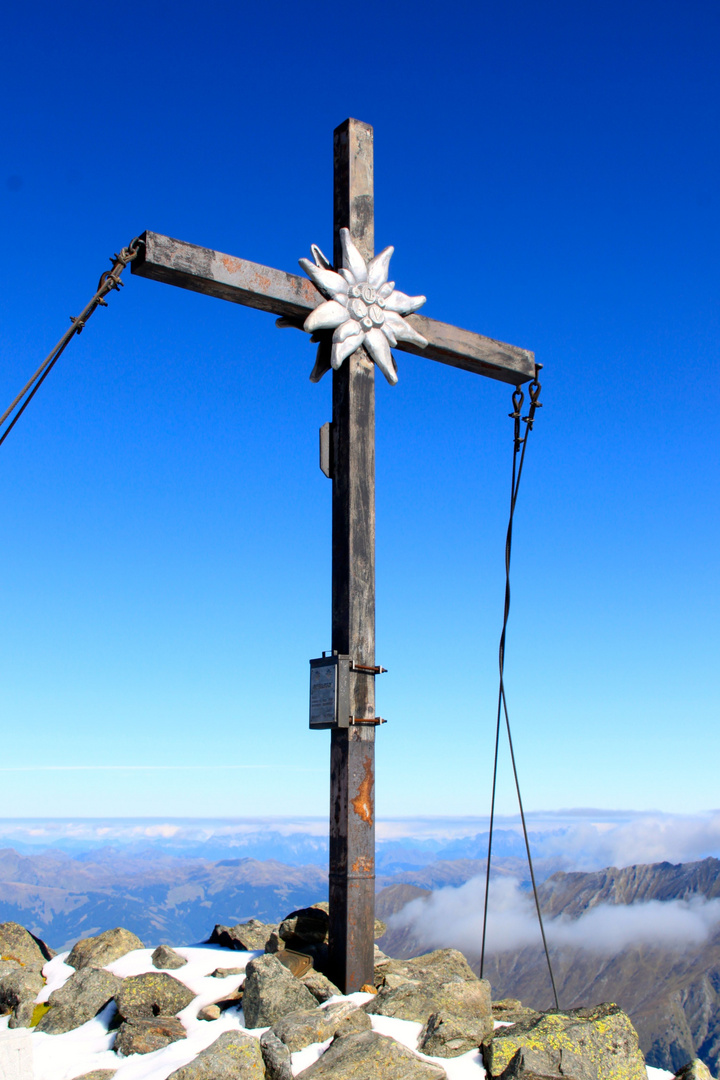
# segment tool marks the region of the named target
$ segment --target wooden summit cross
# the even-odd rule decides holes
[[[329,860],[330,976],[343,991],[352,992],[373,981],[374,953],[375,822],[374,781],[375,702],[375,485],[374,386],[375,366],[362,346],[333,371],[332,451],[323,468],[332,478],[332,653],[348,658],[344,691],[349,713],[348,726],[332,726],[331,737],[330,854]],[[325,298],[308,279],[146,231],[142,250],[132,265],[132,273],[270,312],[300,325]],[[366,262],[374,256],[373,127],[349,118],[334,131],[334,266],[341,266],[341,229],[348,229],[357,250]],[[535,377],[534,353],[412,313],[405,320],[429,342],[425,348],[399,340],[397,348],[517,386]],[[316,371],[329,368],[329,336],[322,337]]]

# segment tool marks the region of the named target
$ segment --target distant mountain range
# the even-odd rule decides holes
[[[0,850],[0,921],[16,920],[60,951],[78,939],[121,924],[150,945],[192,943],[206,939],[216,923],[232,924],[253,917],[275,923],[292,910],[327,898],[327,866],[248,857],[213,860],[169,855],[153,849],[131,851],[110,847],[74,855],[56,850],[27,856],[10,849]],[[561,1008],[615,1001],[631,1014],[650,1065],[675,1070],[696,1054],[716,1073],[720,1068],[720,922],[714,922],[702,943],[676,949],[649,944],[622,948],[611,955],[585,948],[553,947],[552,955]],[[720,860],[709,858],[696,863],[646,865],[588,873],[554,873],[539,886],[546,920],[576,921],[601,905],[622,906],[703,898],[720,903]],[[397,843],[383,853],[384,866],[403,868],[379,873],[376,913],[381,920],[397,914],[395,925],[378,943],[388,954],[399,957],[415,955],[430,947],[399,915],[411,900],[428,899],[436,889],[460,886],[485,872],[482,858],[421,858],[413,847]],[[515,997],[540,1010],[553,1005],[544,955],[536,947],[527,947],[489,955],[485,971],[496,997]],[[494,862],[496,877],[524,880],[525,863],[513,853]],[[540,879],[552,871],[554,859],[538,860]],[[463,950],[477,969],[477,959],[466,946]]]
[[[158,855],[154,852],[133,856],[107,848],[90,858],[73,858],[59,851],[26,857],[8,849],[0,851],[0,921],[16,920],[60,952],[78,939],[121,924],[149,944],[197,942],[206,939],[216,923],[234,924],[252,917],[268,922],[277,921],[290,911],[327,897],[327,872],[316,866],[289,866],[275,860],[229,859],[212,862]]]
[[[194,943],[206,938],[216,923],[233,924],[253,917],[269,923],[281,920],[289,911],[327,898],[327,864],[292,865],[278,859],[226,858],[215,861],[168,855],[152,849],[136,851],[106,847],[91,853],[72,855],[56,850],[26,856],[11,849],[0,849],[0,921],[18,921],[59,951],[80,938],[120,924],[150,943]],[[474,859],[436,860],[413,871],[378,875],[378,888],[402,883],[426,889],[461,885],[484,870],[484,864]],[[497,858],[496,873],[514,875],[523,868],[520,860]]]
[[[8,847],[23,855],[32,856],[49,853],[68,854],[77,860],[95,864],[114,857],[115,852],[122,852],[124,856],[145,859],[151,854],[155,858],[164,856],[213,862],[229,858],[265,860],[273,859],[291,866],[315,865],[326,868],[328,859],[328,841],[326,836],[300,830],[291,832],[263,829],[227,835],[220,830],[205,838],[188,836],[183,833],[174,836],[161,829],[156,837],[143,835],[134,840],[124,838],[114,847],[62,834],[55,842],[49,841],[41,853],[36,842],[32,844],[19,838],[5,841]],[[410,836],[397,840],[378,840],[376,851],[377,873],[391,875],[419,870],[435,862],[462,859],[483,860],[487,855],[488,832],[481,832],[457,839],[415,838]],[[495,829],[493,849],[495,856],[525,859],[524,844],[521,835],[512,829]],[[558,834],[546,831],[532,835],[533,851],[542,862],[550,837]],[[552,864],[555,868],[569,869],[555,857]]]
[[[662,948],[649,944],[623,948],[611,955],[586,948],[552,947],[551,955],[560,1004],[563,1009],[614,1001],[629,1013],[638,1032],[649,1065],[674,1071],[696,1055],[706,1062],[715,1076],[720,1069],[720,927],[712,928],[701,944]],[[712,857],[695,863],[673,865],[668,862],[588,873],[556,873],[540,886],[541,905],[546,919],[576,920],[600,905],[633,905],[704,897],[710,900],[720,897],[720,861]],[[553,1001],[545,956],[540,947],[526,947],[518,950],[495,953],[486,958],[484,975],[492,984],[493,998],[513,997],[538,1010],[552,1008]],[[377,944],[392,956],[407,957],[423,952],[428,946],[409,926],[400,924],[393,927]],[[378,894],[377,915],[384,919],[402,910],[409,900],[430,898],[431,890],[409,885],[396,885]],[[467,956],[477,971],[478,957]]]

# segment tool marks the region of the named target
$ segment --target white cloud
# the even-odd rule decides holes
[[[641,814],[617,823],[602,821],[577,821],[559,835],[548,832],[540,841],[543,856],[561,855],[576,869],[594,869],[612,865],[622,867],[640,863],[655,863],[665,861],[676,863],[698,860],[720,851],[720,811],[711,811],[702,815],[685,816],[656,813]]]
[[[720,922],[720,900],[695,896],[687,900],[653,901],[631,905],[599,904],[574,920],[562,916],[544,921],[549,946],[567,946],[611,954],[633,945],[653,945],[676,949],[701,945]],[[389,920],[390,928],[409,926],[414,936],[427,948],[455,947],[469,955],[479,956],[481,948],[484,895],[484,879],[476,878],[457,888],[448,887],[435,892],[426,900],[414,900]],[[521,890],[515,880],[498,878],[491,883],[486,952],[495,953],[540,944],[540,933],[532,896]]]

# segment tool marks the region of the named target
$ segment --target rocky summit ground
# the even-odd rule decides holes
[[[393,960],[376,949],[375,979],[358,993],[343,996],[326,975],[328,926],[327,905],[319,904],[290,913],[278,926],[252,920],[233,926],[216,926],[206,945],[148,948],[131,932],[118,927],[77,941],[72,949],[58,955],[17,923],[0,924],[0,1078],[8,1080],[287,1080],[300,1075],[307,1080],[485,1080],[659,1080],[672,1074],[646,1069],[636,1033],[626,1014],[613,1003],[564,1013],[538,1013],[513,1000],[492,1002],[490,985],[475,975],[461,952],[446,948],[406,960]],[[697,1061],[676,1075],[684,1080],[708,1080],[710,1073]]]

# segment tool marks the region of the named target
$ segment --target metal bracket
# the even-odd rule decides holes
[[[377,674],[386,673],[388,669],[386,669],[380,666],[372,666],[359,664],[351,660],[350,663],[350,670],[355,671],[359,673],[376,675]]]
[[[360,718],[351,716],[349,719],[350,726],[369,725],[378,726],[387,722],[384,718],[380,717],[366,718]]]
[[[334,461],[333,428],[331,422],[326,422],[319,430],[319,459],[320,469],[326,477],[332,479],[334,471]]]

